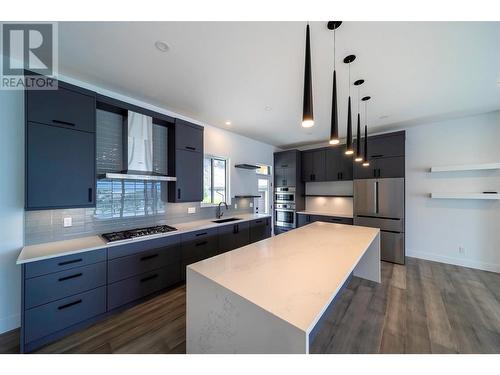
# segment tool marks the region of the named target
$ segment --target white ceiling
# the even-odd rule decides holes
[[[311,129],[301,129],[305,30],[305,22],[154,22],[88,23],[60,23],[59,30],[59,70],[63,74],[137,98],[209,124],[227,129],[278,146],[287,146],[317,143],[329,138],[333,53],[333,33],[326,28],[326,22],[311,22],[313,81],[315,126]],[[358,56],[351,69],[351,82],[362,77],[366,82],[361,88],[361,95],[372,95],[368,108],[370,133],[405,127],[440,119],[500,109],[500,22],[344,22],[337,32],[337,75],[339,89],[340,135],[345,137],[348,80],[347,66],[341,62],[348,53]],[[158,40],[166,41],[171,47],[167,53],[159,52],[153,45]],[[351,89],[353,103],[357,103],[357,90]],[[228,127],[224,123],[229,120],[232,124]]]

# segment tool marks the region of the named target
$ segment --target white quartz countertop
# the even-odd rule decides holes
[[[16,263],[21,264],[48,259],[56,257],[116,246],[143,241],[190,232],[198,230],[218,227],[261,218],[270,217],[270,215],[264,214],[237,214],[229,217],[236,217],[242,219],[222,224],[213,223],[214,218],[174,224],[169,224],[178,230],[162,234],[141,237],[135,239],[108,243],[98,235],[89,236],[80,238],[30,245],[23,247]]]
[[[343,214],[328,212],[314,211],[304,210],[302,211],[298,211],[297,214],[317,215],[324,216],[328,216],[346,218],[353,218],[353,215],[351,214]]]
[[[348,225],[316,222],[311,224],[205,260],[188,266],[192,270],[202,275],[306,332],[310,332],[363,256],[379,233],[380,229]]]

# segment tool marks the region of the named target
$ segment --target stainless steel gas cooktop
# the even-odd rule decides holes
[[[102,234],[102,237],[108,242],[112,242],[138,238],[146,236],[165,233],[178,230],[176,228],[166,225],[159,225],[150,227],[134,229],[122,231]]]

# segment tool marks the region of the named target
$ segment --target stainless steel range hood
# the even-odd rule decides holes
[[[176,181],[176,177],[169,176],[153,172],[153,125],[152,118],[148,116],[138,113],[129,111],[126,121],[126,127],[124,123],[123,143],[124,147],[123,164],[127,166],[126,170],[116,173],[106,173],[100,178],[131,180],[166,181]]]

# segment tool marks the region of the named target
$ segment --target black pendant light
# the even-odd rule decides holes
[[[351,83],[350,76],[350,64],[356,59],[355,55],[350,55],[344,58],[344,63],[348,64],[349,68],[349,94],[348,101],[347,134],[346,149],[345,154],[347,155],[351,155],[354,153],[352,141],[352,125],[351,106],[350,87]]]
[[[332,101],[331,124],[331,130],[329,144],[334,145],[339,144],[338,127],[338,116],[337,99],[336,76],[336,68],[335,70],[336,62],[335,47],[336,43],[335,36],[335,31],[342,23],[342,21],[329,21],[327,25],[328,29],[334,31],[334,63],[333,78]]]
[[[356,81],[355,80],[354,85],[358,87],[358,98],[357,105],[358,103],[357,119],[357,124],[356,143],[355,162],[359,162],[363,161],[363,159],[361,151],[361,135],[360,114],[360,86],[364,83],[364,79],[360,79]]]
[[[370,164],[368,159],[367,144],[368,135],[367,134],[367,102],[372,97],[368,96],[366,96],[361,99],[365,102],[365,121],[364,140],[364,148],[363,159],[363,163],[362,165],[367,168]]]
[[[303,112],[302,127],[308,128],[314,126],[313,107],[312,84],[311,63],[310,40],[310,28],[308,23],[306,29],[306,36],[305,59],[304,88],[303,99]]]

